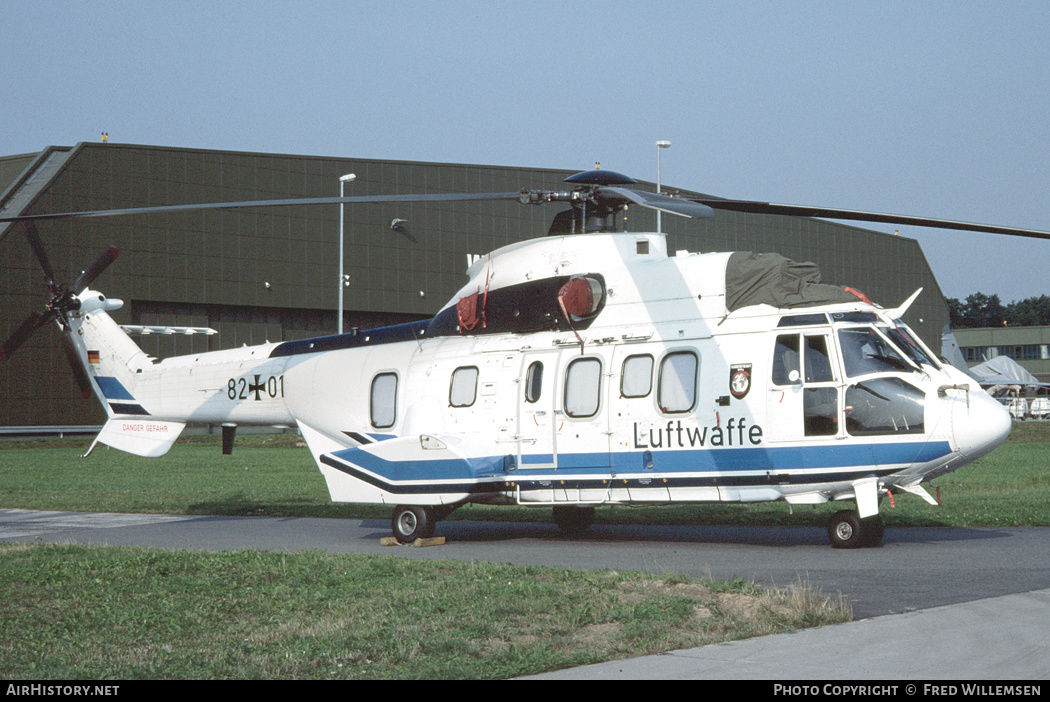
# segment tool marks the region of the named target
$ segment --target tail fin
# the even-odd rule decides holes
[[[80,361],[94,382],[94,391],[110,417],[120,414],[141,415],[148,414],[145,409],[135,401],[134,392],[137,381],[136,377],[152,365],[152,361],[109,316],[108,312],[119,308],[123,303],[118,300],[108,300],[94,291],[86,290],[78,297],[82,300],[80,313],[69,315],[70,336]]]
[[[154,364],[152,360],[117,324],[107,313],[120,307],[120,301],[106,299],[95,291],[85,290],[79,297],[82,303],[80,312],[69,316],[70,334],[74,350],[92,382],[94,392],[110,418],[88,452],[88,455],[99,442],[139,456],[157,457],[165,454],[185,427],[185,423],[154,419],[150,412],[136,397],[137,380]]]

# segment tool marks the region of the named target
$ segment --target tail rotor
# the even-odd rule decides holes
[[[82,303],[76,294],[87,287],[119,256],[117,247],[110,247],[101,253],[71,285],[55,283],[55,274],[33,221],[27,221],[22,224],[30,246],[45,277],[50,299],[43,310],[31,313],[0,347],[0,361],[9,358],[41,327],[57,319],[63,330],[62,342],[65,355],[69,361],[82,394],[86,398],[90,398],[92,393],[91,383],[69,334],[68,314],[79,312]]]

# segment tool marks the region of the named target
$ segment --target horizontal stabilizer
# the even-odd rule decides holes
[[[120,325],[122,330],[131,335],[140,335],[144,336],[149,335],[214,335],[219,333],[215,330],[207,327],[156,326],[150,325]]]
[[[185,428],[185,423],[143,419],[111,418],[98,435],[86,455],[91,453],[95,446],[99,443],[142,457],[157,457],[165,455]]]

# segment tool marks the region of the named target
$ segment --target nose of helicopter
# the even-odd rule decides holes
[[[957,451],[971,461],[983,456],[1001,444],[1008,436],[1011,428],[1012,420],[1008,411],[1003,405],[983,391],[979,389],[970,392],[968,398],[962,397],[957,399],[953,406],[952,417],[953,433]]]

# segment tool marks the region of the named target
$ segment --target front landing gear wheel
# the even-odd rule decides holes
[[[874,547],[880,545],[884,535],[885,525],[880,515],[861,520],[856,513],[844,509],[832,516],[828,526],[828,535],[832,546],[836,548],[848,549],[868,547]]]
[[[425,507],[413,506],[397,506],[394,511],[391,523],[393,534],[400,543],[411,543],[420,538],[431,538],[435,530],[437,519],[433,511]]]
[[[574,537],[583,534],[593,523],[596,510],[592,507],[558,506],[553,508],[553,518],[559,528],[565,535]]]

